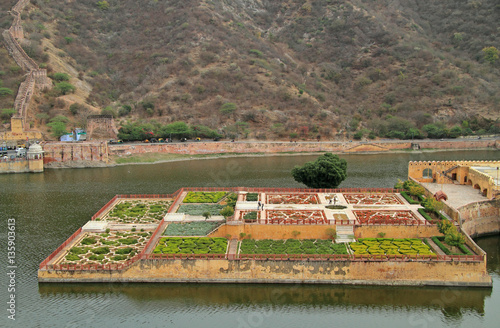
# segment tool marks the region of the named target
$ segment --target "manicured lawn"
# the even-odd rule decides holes
[[[284,240],[272,240],[268,239],[264,240],[258,240],[246,239],[241,242],[240,254],[348,254],[344,244],[335,244],[330,240],[311,239],[301,240],[292,239]]]
[[[205,212],[209,212],[212,216],[219,215],[220,215],[219,211],[225,207],[224,205],[214,204],[188,204],[186,205],[180,205],[177,211],[177,213],[184,213],[189,215],[198,216],[202,216]]]
[[[163,235],[168,236],[205,236],[213,230],[223,222],[210,222],[202,221],[200,222],[173,223],[169,224]]]

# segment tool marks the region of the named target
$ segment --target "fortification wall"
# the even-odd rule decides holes
[[[53,162],[87,161],[96,161],[108,163],[109,159],[108,154],[108,145],[104,142],[80,142],[76,143],[47,143],[43,145],[44,153],[44,163],[47,164]]]
[[[496,200],[491,200],[469,204],[458,209],[462,220],[462,230],[472,237],[493,234],[500,234],[500,199],[494,199]]]
[[[113,117],[110,115],[92,115],[88,117],[87,124],[87,136],[88,140],[94,140],[103,139],[107,140],[112,139],[116,139],[117,137],[118,131],[115,125]]]
[[[34,91],[35,86],[41,90],[49,89],[52,85],[50,80],[47,76],[47,70],[39,68],[38,64],[31,58],[26,53],[19,43],[17,39],[24,39],[24,34],[21,22],[21,11],[31,2],[28,0],[20,0],[14,5],[10,14],[14,16],[14,20],[9,30],[5,30],[2,34],[6,48],[15,61],[23,70],[28,72],[26,79],[20,86],[16,97],[14,106],[16,111],[16,116],[22,118],[26,123],[29,105]],[[6,140],[23,140],[28,137],[29,133],[20,133],[16,131],[12,131],[12,133],[3,133],[2,137]],[[37,139],[41,139],[41,133],[36,133]],[[27,125],[23,123],[23,127]]]
[[[262,261],[254,260],[181,260],[142,260],[137,262],[123,271],[96,272],[80,271],[75,272],[38,270],[39,282],[107,282],[111,281],[130,282],[205,282],[209,283],[220,282],[229,283],[233,282],[244,283],[314,283],[337,284],[394,285],[406,285],[419,286],[423,285],[446,286],[491,286],[491,279],[487,274],[485,262],[440,262],[436,261],[420,262],[407,262],[385,261],[378,262],[352,261],[284,261],[266,260]]]

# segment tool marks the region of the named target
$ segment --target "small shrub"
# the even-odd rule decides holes
[[[81,242],[82,245],[88,245],[95,244],[97,242],[95,238],[87,237],[85,238],[83,238]]]
[[[80,257],[78,255],[70,253],[71,254],[66,255],[66,260],[71,261],[79,261],[80,259]]]
[[[91,250],[92,253],[97,254],[106,254],[110,252],[110,251],[109,247],[105,246],[103,247],[98,247]]]

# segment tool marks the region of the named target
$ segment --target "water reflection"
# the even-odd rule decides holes
[[[234,307],[252,309],[256,308],[264,309],[269,307],[311,309],[318,311],[325,308],[331,311],[347,310],[352,311],[372,311],[378,309],[394,310],[408,312],[425,309],[432,309],[440,311],[447,320],[456,320],[461,318],[464,312],[473,313],[480,316],[484,315],[484,300],[491,295],[491,289],[439,288],[373,287],[363,287],[320,285],[282,285],[200,284],[58,284],[39,284],[39,290],[42,300],[56,298],[63,296],[80,297],[103,295],[122,295],[133,301],[153,301],[151,306],[161,307],[166,303],[176,307],[183,307],[187,301],[191,306],[202,307]]]

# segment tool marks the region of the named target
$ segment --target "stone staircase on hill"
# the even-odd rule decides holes
[[[336,236],[335,243],[339,243],[354,242],[356,241],[354,237],[354,229],[353,225],[337,225],[336,227],[336,231],[337,235]]]

